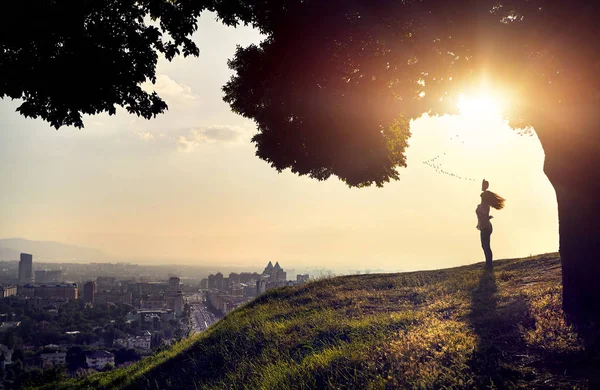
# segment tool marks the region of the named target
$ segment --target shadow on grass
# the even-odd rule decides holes
[[[536,321],[532,316],[528,303],[519,295],[508,298],[504,297],[501,302],[498,297],[498,288],[493,270],[482,271],[478,286],[471,294],[471,310],[468,319],[478,339],[477,347],[469,364],[476,377],[475,382],[478,388],[549,388],[572,388],[575,383],[582,388],[600,388],[600,357],[598,345],[599,334],[597,327],[579,327],[578,334],[586,344],[585,351],[571,354],[550,349],[528,349],[520,329],[532,329],[536,327]]]
[[[570,361],[570,368],[573,375],[587,379],[588,388],[593,389],[600,389],[600,323],[593,321],[585,321],[571,318],[570,322],[584,345],[584,349],[583,353]]]
[[[517,296],[504,306],[499,305],[497,294],[497,286],[493,270],[485,269],[482,274],[477,288],[472,292],[471,309],[468,319],[478,338],[478,345],[469,364],[476,376],[476,382],[479,387],[500,388],[508,388],[517,387],[516,383],[528,379],[526,374],[514,364],[527,357],[526,348],[519,331],[519,315],[527,311],[526,303]]]

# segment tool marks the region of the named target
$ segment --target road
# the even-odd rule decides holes
[[[195,296],[187,298],[190,305],[191,310],[191,314],[193,322],[193,328],[194,332],[201,332],[207,328],[219,319],[212,313],[207,309],[205,305],[203,296]]]

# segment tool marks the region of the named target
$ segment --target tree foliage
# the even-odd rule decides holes
[[[166,103],[154,92],[146,92],[140,85],[147,81],[155,82],[156,64],[160,53],[170,60],[179,54],[198,56],[199,50],[189,36],[197,29],[197,18],[205,2],[192,0],[88,1],[56,0],[23,0],[6,2],[0,15],[0,98],[7,97],[24,100],[17,110],[26,117],[41,118],[57,128],[66,125],[83,127],[82,114],[92,115],[103,112],[115,114],[117,106],[125,107],[128,112],[148,119],[168,109]]]
[[[439,0],[321,1],[288,0],[282,1],[239,1],[235,11],[221,17],[227,22],[233,19],[252,24],[269,37],[259,45],[240,48],[229,64],[236,74],[224,88],[225,98],[235,111],[256,121],[259,132],[253,139],[258,149],[257,154],[279,170],[289,168],[298,173],[322,179],[334,174],[351,185],[381,184],[397,177],[396,167],[405,165],[404,150],[409,133],[408,121],[424,114],[439,115],[456,112],[459,95],[483,86],[503,93],[510,102],[506,113],[513,127],[523,129],[535,125],[538,132],[550,127],[562,127],[575,116],[586,116],[586,124],[599,119],[590,108],[599,100],[599,55],[593,42],[598,30],[599,4],[586,1],[565,2],[546,0],[443,1]]]
[[[58,128],[63,125],[83,126],[82,114],[115,113],[117,105],[148,119],[166,110],[166,105],[157,94],[144,91],[140,85],[148,80],[154,81],[158,54],[170,59],[177,55],[198,55],[199,50],[190,38],[202,10],[215,11],[222,22],[229,25],[250,24],[267,36],[261,44],[238,49],[229,65],[235,74],[224,87],[225,99],[236,112],[255,121],[259,130],[253,140],[257,147],[257,155],[279,170],[290,168],[293,172],[323,180],[335,174],[351,186],[381,185],[399,176],[396,168],[406,166],[405,152],[410,134],[410,120],[427,113],[431,115],[455,113],[459,95],[485,84],[492,90],[501,91],[510,102],[506,115],[515,128],[535,127],[545,148],[553,141],[560,146],[560,137],[545,137],[552,128],[588,128],[600,118],[595,109],[600,97],[599,54],[595,47],[600,5],[592,1],[520,0],[198,0],[86,1],[54,0],[8,2],[0,18],[0,96],[24,99],[18,110],[25,116],[40,117]]]

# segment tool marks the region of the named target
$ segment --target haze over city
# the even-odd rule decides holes
[[[479,95],[467,96],[460,116],[434,118],[424,117],[414,122],[407,155],[409,168],[400,169],[401,180],[378,188],[351,189],[335,178],[320,182],[285,171],[280,174],[255,156],[255,146],[249,142],[255,131],[254,123],[233,113],[222,99],[221,87],[233,73],[225,66],[238,44],[244,46],[262,39],[258,32],[248,27],[228,28],[215,21],[214,14],[204,14],[193,39],[202,50],[198,58],[177,58],[171,63],[161,58],[156,85],[152,86],[169,104],[169,111],[149,122],[118,110],[116,116],[100,115],[86,118],[84,130],[66,127],[56,131],[43,121],[26,119],[14,112],[19,103],[4,99],[0,104],[0,238],[20,237],[33,240],[54,241],[99,249],[108,253],[113,261],[128,261],[144,264],[176,263],[189,265],[263,267],[267,260],[278,261],[290,268],[326,266],[342,273],[352,269],[409,270],[442,268],[483,261],[475,214],[483,177],[491,182],[490,188],[507,199],[506,207],[494,220],[493,246],[495,259],[558,251],[558,223],[555,194],[542,169],[544,154],[536,136],[522,136],[511,130],[498,113],[506,103],[499,91],[481,89]],[[436,157],[446,175],[424,163]]]

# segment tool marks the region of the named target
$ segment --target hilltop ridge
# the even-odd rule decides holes
[[[581,336],[565,320],[561,307],[560,261],[556,253],[529,258],[496,261],[493,272],[485,272],[482,263],[449,269],[395,274],[353,275],[315,281],[304,285],[273,290],[231,313],[208,330],[176,345],[170,349],[125,368],[84,378],[68,380],[53,388],[193,389],[254,388],[276,389],[297,388],[571,388],[591,388],[598,378],[593,367],[599,364],[598,355],[591,352]]]

